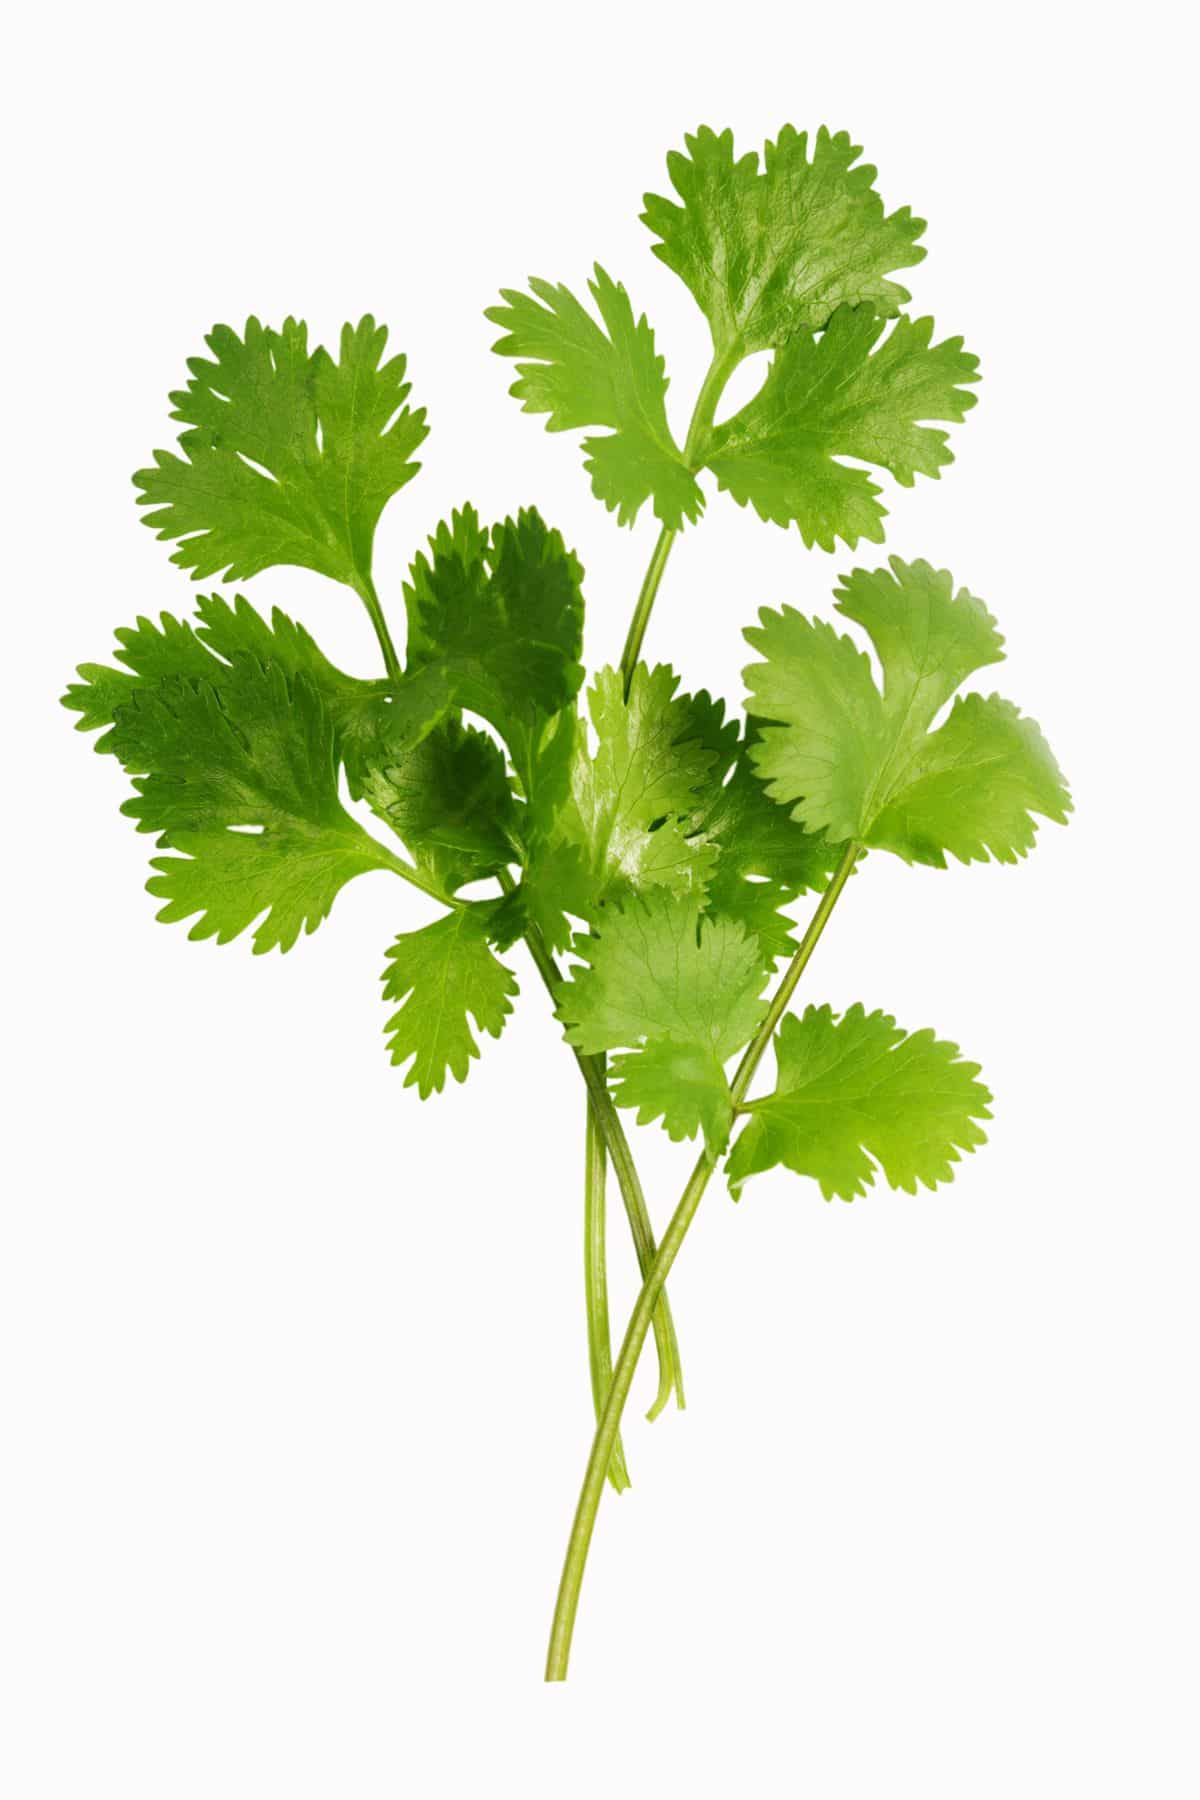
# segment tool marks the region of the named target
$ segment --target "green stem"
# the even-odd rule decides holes
[[[664,525],[659,534],[639,593],[621,657],[620,670],[623,678],[625,699],[628,700],[632,680],[651,613],[671,549],[678,534],[676,530]]]
[[[371,841],[387,858],[387,867],[407,882],[438,901],[442,905],[455,910],[462,910],[467,903],[447,894],[434,880],[425,876],[413,865],[391,851],[372,837]]]
[[[644,1194],[628,1142],[611,1097],[605,1074],[595,1058],[572,1050],[588,1089],[590,1106],[616,1176],[628,1218],[643,1283],[654,1264],[657,1248]],[[659,1368],[658,1392],[647,1416],[653,1420],[663,1410],[674,1390],[678,1407],[683,1409],[685,1400],[676,1333],[666,1294],[662,1294],[652,1314]],[[550,995],[555,998],[563,978],[539,931],[533,926],[526,934],[525,942]]]
[[[718,1160],[707,1148],[700,1155],[667,1228],[632,1313],[615,1366],[607,1401],[596,1431],[570,1535],[554,1615],[546,1665],[546,1681],[565,1681],[582,1579],[611,1454],[634,1373],[661,1290],[691,1224]],[[760,1061],[825,928],[834,907],[854,867],[861,847],[850,841],[758,1030],[743,1056],[731,1084],[731,1100],[736,1107],[743,1100]]]
[[[670,552],[679,531],[664,525],[655,544],[637,600],[622,653],[620,665],[627,700],[649,621]],[[683,453],[683,461],[693,472],[702,465],[707,436],[711,430],[716,408],[729,376],[742,355],[740,344],[735,344],[713,359],[700,390],[689,425]]]
[[[612,1358],[606,1264],[606,1184],[607,1154],[590,1100],[588,1102],[585,1139],[585,1279],[589,1364],[596,1421],[601,1417],[612,1378]],[[622,1443],[618,1434],[608,1468],[608,1479],[618,1493],[631,1486]]]
[[[389,679],[394,683],[400,680],[402,671],[399,659],[371,575],[358,577],[353,584],[355,591],[363,602],[376,634],[383,656]]]

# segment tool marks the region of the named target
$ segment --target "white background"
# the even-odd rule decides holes
[[[1181,44],[1159,8],[612,5],[45,8],[9,42],[4,420],[7,588],[5,1033],[10,1110],[0,1280],[0,1788],[9,1800],[529,1795],[1184,1796],[1196,1795],[1196,1226],[1192,956],[1195,722],[1194,202]],[[213,321],[305,314],[318,341],[369,308],[390,324],[433,424],[421,475],[386,512],[376,566],[395,618],[405,564],[441,514],[468,497],[490,518],[535,499],[587,566],[589,661],[615,658],[655,524],[622,533],[588,493],[576,442],[518,413],[481,308],[532,272],[580,286],[599,257],[655,323],[681,422],[706,361],[706,326],[636,218],[686,128],[730,123],[747,149],[786,122],[848,128],[880,168],[883,197],[930,220],[913,304],[982,355],[985,378],[944,479],[889,493],[889,550],[948,566],[998,613],[1011,659],[987,677],[1042,721],[1075,787],[1078,813],[1023,865],[920,873],[878,856],[847,896],[806,982],[810,998],[883,1007],[962,1043],[998,1096],[990,1145],[943,1191],[830,1204],[786,1173],[753,1182],[739,1208],[714,1184],[672,1279],[690,1409],[625,1431],[634,1490],[603,1505],[566,1689],[539,1683],[557,1569],[591,1431],[582,1320],[579,1083],[525,959],[519,1012],[462,1086],[422,1106],[385,1059],[378,980],[389,938],[429,918],[421,897],[380,873],[350,887],[321,931],[285,958],[190,943],[141,890],[149,844],[116,814],[125,782],[55,704],[75,661],[108,657],[113,626],[191,601],[190,585],[138,519],[128,475],[171,437],[166,398]],[[647,647],[737,700],[743,627],[765,601],[824,611],[846,554],[828,558],[716,497],[673,556]],[[335,660],[372,673],[374,640],[348,594],[283,569],[250,584],[253,601],[299,612]],[[637,1144],[660,1226],[691,1158],[650,1131]],[[616,1318],[634,1293],[619,1207],[612,1226]]]

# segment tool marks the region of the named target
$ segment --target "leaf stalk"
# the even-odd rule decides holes
[[[604,1410],[596,1430],[570,1534],[552,1624],[545,1674],[547,1683],[566,1680],[575,1619],[588,1554],[609,1463],[637,1363],[664,1284],[719,1160],[705,1147],[697,1161],[643,1283],[620,1348]],[[861,845],[849,842],[754,1038],[744,1053],[731,1084],[731,1098],[735,1106],[743,1100],[762,1057],[827,924],[860,854]]]

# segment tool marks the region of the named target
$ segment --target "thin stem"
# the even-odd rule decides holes
[[[644,1194],[627,1138],[609,1092],[605,1073],[597,1065],[597,1059],[572,1050],[588,1089],[590,1103],[608,1155],[614,1167],[632,1234],[641,1275],[644,1283],[653,1264],[657,1249]],[[685,1400],[677,1339],[667,1297],[663,1293],[652,1313],[659,1368],[659,1384],[656,1398],[647,1415],[651,1420],[659,1416],[674,1390],[678,1407],[683,1409]],[[525,942],[548,991],[554,997],[562,981],[561,973],[535,926],[527,932]]]
[[[380,646],[389,678],[393,683],[401,679],[401,665],[372,578],[367,575],[357,578],[353,584],[356,592],[362,600],[370,618]]]
[[[585,1283],[589,1364],[596,1420],[601,1417],[613,1375],[606,1264],[606,1184],[607,1154],[592,1105],[589,1098],[585,1134]],[[621,1439],[616,1437],[607,1477],[617,1493],[629,1487],[630,1482]]]
[[[442,905],[454,910],[462,910],[467,903],[448,894],[433,880],[425,876],[414,866],[372,838],[372,842],[388,857],[387,867],[407,882],[438,901]]]
[[[677,529],[663,525],[655,544],[637,600],[621,657],[620,668],[627,700],[649,621],[670,552],[678,533]],[[713,360],[702,384],[689,425],[683,453],[684,463],[693,471],[700,466],[719,400],[731,372],[741,358],[741,344],[735,344]]]
[[[707,1148],[700,1155],[667,1228],[636,1303],[619,1352],[608,1397],[596,1431],[570,1535],[554,1615],[546,1665],[546,1681],[566,1679],[575,1617],[588,1554],[609,1461],[633,1376],[661,1290],[691,1224],[718,1160]],[[742,1102],[757,1067],[811,957],[859,855],[860,845],[850,842],[819,904],[758,1032],[744,1054],[730,1087],[735,1106]]]
[[[659,534],[639,593],[621,657],[620,668],[624,684],[624,697],[628,700],[632,680],[651,613],[672,546],[678,534],[677,530],[664,525]]]

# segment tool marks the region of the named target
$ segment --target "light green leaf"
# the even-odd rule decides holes
[[[471,1060],[480,1054],[471,1020],[479,1030],[498,1038],[512,1009],[511,998],[517,991],[517,981],[489,947],[494,908],[492,904],[462,907],[421,930],[402,934],[387,952],[389,965],[383,977],[385,999],[400,1006],[385,1025],[393,1065],[400,1066],[412,1059],[404,1084],[417,1086],[421,1099],[443,1088],[447,1071],[460,1083],[466,1078]]]
[[[613,1057],[608,1068],[617,1105],[635,1110],[638,1124],[645,1125],[659,1120],[673,1142],[694,1138],[699,1129],[713,1154],[721,1154],[728,1142],[732,1121],[730,1092],[725,1074],[712,1052],[701,1045],[662,1040],[650,1042],[631,1054]]]
[[[703,452],[704,461],[740,505],[751,503],[762,519],[784,526],[796,521],[806,544],[832,550],[839,538],[852,548],[861,538],[882,541],[885,510],[874,498],[880,491],[865,472],[837,459],[851,456],[888,470],[902,486],[911,486],[917,473],[935,477],[952,459],[945,432],[921,423],[930,419],[959,422],[976,400],[962,385],[978,380],[977,358],[963,350],[961,337],[932,344],[933,320],[900,318],[890,329],[866,306],[838,310],[821,336],[797,333],[777,354],[762,388],[742,411],[713,429]]]
[[[157,916],[167,923],[199,914],[189,936],[228,942],[265,913],[254,934],[254,951],[291,948],[302,929],[311,932],[327,914],[344,882],[367,870],[397,868],[396,859],[343,810],[338,797],[333,727],[317,690],[305,674],[289,679],[280,666],[265,669],[248,657],[230,667],[219,692],[209,682],[188,677],[168,677],[149,690],[137,691],[116,713],[111,746],[127,768],[140,773],[136,796],[122,809],[176,855],[153,859],[148,891],[168,902]]]
[[[750,1040],[765,1010],[760,994],[766,978],[757,942],[732,920],[702,917],[698,901],[683,903],[661,892],[646,900],[607,909],[595,935],[576,937],[574,949],[582,964],[559,990],[557,1011],[566,1026],[566,1040],[586,1055],[624,1048],[636,1050],[613,1066],[618,1104],[640,1106],[644,1118],[663,1115],[672,1136],[693,1136],[703,1125],[709,1142],[719,1148],[729,1133],[730,1103],[723,1065]],[[658,1053],[667,1045],[688,1054],[673,1058]],[[643,1046],[657,1052],[643,1062]],[[672,1073],[679,1081],[673,1092],[668,1085]]]
[[[661,888],[675,894],[701,896],[717,853],[695,817],[715,756],[699,739],[690,697],[677,694],[678,678],[665,664],[651,670],[639,663],[625,702],[621,674],[609,667],[599,672],[588,694],[588,709],[596,740],[594,753],[582,727],[575,732],[566,798],[531,849],[526,879],[532,912],[557,948],[569,938],[561,914],[592,920],[608,901]]]
[[[755,151],[735,158],[732,132],[703,127],[686,141],[688,154],[670,153],[667,171],[682,204],[648,193],[642,219],[659,240],[654,252],[684,280],[707,317],[718,356],[739,348],[742,355],[785,344],[796,332],[820,330],[839,306],[866,304],[877,314],[892,315],[911,297],[904,288],[886,278],[887,272],[917,263],[926,253],[915,242],[925,227],[906,207],[888,216],[874,187],[875,168],[858,162],[861,151],[846,134],[818,130],[809,155],[809,136],[785,125],[776,142],[766,143],[762,170]]]
[[[780,1164],[818,1181],[824,1196],[850,1199],[864,1192],[879,1167],[889,1185],[915,1194],[918,1182],[930,1188],[952,1177],[952,1165],[986,1140],[977,1120],[990,1118],[988,1090],[977,1080],[979,1066],[961,1060],[957,1045],[937,1040],[929,1030],[906,1035],[889,1016],[854,1005],[838,1020],[828,1006],[807,1008],[802,1018],[786,1015],[775,1040],[778,1076],[776,1092],[749,1105],[751,1116],[730,1154],[726,1173],[735,1196],[749,1176]]]
[[[623,524],[632,524],[642,504],[652,497],[656,516],[674,530],[699,516],[704,498],[671,433],[664,408],[668,382],[645,315],[636,319],[627,292],[597,265],[589,288],[603,324],[565,287],[532,277],[531,293],[502,289],[504,304],[487,309],[486,316],[506,332],[493,347],[498,354],[526,359],[518,363],[518,380],[510,390],[527,413],[548,413],[547,431],[606,427],[609,435],[585,438],[583,449],[594,492]]]
[[[308,567],[360,590],[369,583],[374,530],[387,500],[418,472],[412,456],[427,434],[424,410],[409,410],[404,356],[381,361],[388,332],[367,315],[356,326],[344,325],[337,363],[322,347],[309,354],[306,325],[289,318],[278,332],[250,318],[241,339],[229,326],[217,325],[207,340],[213,359],[192,358],[187,389],[171,394],[183,457],[156,451],[154,465],[135,474],[147,523],[161,538],[181,540],[171,559],[198,578],[213,574],[232,582],[280,564]]]
[[[773,800],[792,807],[797,820],[835,843],[851,840],[892,851],[906,860],[944,868],[947,852],[962,860],[1014,861],[1035,843],[1035,814],[1065,824],[1071,802],[1055,760],[1036,726],[1000,697],[961,696],[937,731],[930,730],[935,717],[969,673],[1003,658],[1002,641],[986,608],[965,589],[954,595],[950,573],[892,558],[890,570],[854,571],[837,591],[838,610],[867,630],[881,661],[884,689],[877,689],[867,656],[848,638],[789,609],[763,612],[746,638],[766,659],[746,669],[750,712],[768,721],[750,755]]]

